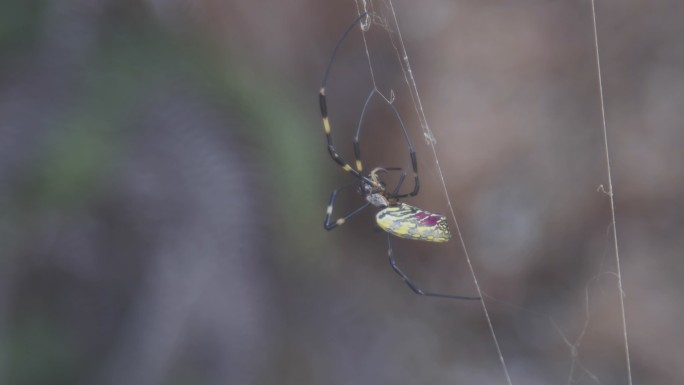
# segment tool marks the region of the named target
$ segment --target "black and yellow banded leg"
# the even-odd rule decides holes
[[[362,20],[367,17],[367,13],[363,13],[348,27],[338,42],[335,47],[329,63],[326,69],[319,93],[319,100],[325,135],[327,140],[328,150],[331,157],[343,170],[348,172],[360,179],[366,179],[360,173],[361,170],[357,171],[337,153],[332,141],[331,128],[327,109],[326,90],[327,82],[330,71],[336,55],[342,43],[357,24]]]
[[[351,184],[339,188],[333,191],[331,194],[328,206],[327,206],[325,219],[324,224],[324,228],[329,231],[343,224],[350,218],[354,216],[359,213],[370,205],[370,202],[367,202],[360,207],[354,210],[345,216],[341,217],[336,220],[331,222],[331,218],[333,210],[335,200],[339,192],[345,189],[357,185],[355,184]]]
[[[391,240],[391,235],[387,233],[388,254],[389,262],[394,271],[399,275],[411,290],[415,293],[419,295],[433,297],[454,299],[461,300],[481,300],[481,297],[475,297],[452,295],[431,292],[427,292],[423,290],[419,287],[399,268],[395,259],[393,255]]]
[[[326,98],[324,85],[320,90],[319,100],[325,134],[326,136],[328,151],[332,159],[345,171],[349,172],[358,178],[363,178],[361,174],[352,168],[337,152],[333,144],[331,132],[331,128],[328,116]]]

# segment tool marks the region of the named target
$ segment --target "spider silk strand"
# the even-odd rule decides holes
[[[627,369],[628,385],[633,385],[629,348],[625,306],[624,301],[624,295],[619,252],[615,213],[615,206],[614,193],[612,181],[611,165],[609,152],[607,128],[603,87],[602,74],[600,60],[598,36],[597,28],[595,0],[591,0],[593,29],[599,92],[600,96],[600,102],[605,155],[608,183],[608,195],[610,200],[611,212],[611,220],[616,261],[616,266],[620,304],[625,355]]]
[[[513,385],[491,318],[484,299],[482,290],[480,286],[461,231],[457,220],[437,154],[434,137],[429,127],[418,91],[416,82],[410,65],[408,55],[401,34],[396,14],[391,0],[386,0],[387,7],[390,11],[396,28],[397,40],[396,42],[390,31],[389,35],[399,59],[405,80],[410,91],[411,99],[419,119],[425,137],[429,139],[427,144],[431,147],[439,178],[445,195],[452,219],[455,223],[456,231],[478,294],[482,298],[481,302],[484,314],[508,385]],[[374,85],[377,89],[370,58],[368,45],[365,36],[364,30],[364,43],[369,62],[369,66]],[[367,5],[367,0],[362,0],[364,8],[360,8],[357,1],[357,8],[360,14],[363,12],[368,12]]]

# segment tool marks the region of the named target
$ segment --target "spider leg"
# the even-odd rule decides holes
[[[389,262],[393,270],[398,274],[414,293],[424,296],[455,299],[462,300],[481,300],[481,297],[477,297],[461,296],[444,294],[424,291],[415,284],[398,266],[393,254],[391,242],[391,236],[389,233],[387,236],[388,250],[388,254]]]
[[[365,114],[372,98],[377,91],[373,89],[367,98],[361,113],[357,127],[356,134],[353,141],[354,152],[356,161],[356,166],[358,171],[361,172],[363,168],[362,165],[360,148],[359,141],[360,134]]]
[[[407,130],[399,113],[393,103],[389,103],[399,122],[404,138],[409,149],[409,154],[411,161],[413,171],[414,185],[412,192],[397,195],[398,191],[394,195],[398,198],[417,195],[419,191],[420,186],[419,182],[417,160],[415,150],[409,137]],[[353,142],[357,168],[358,172],[362,172],[362,167],[359,140],[363,124],[364,116],[371,101],[375,95],[379,94],[378,89],[373,89],[367,98],[358,123],[356,134]]]
[[[407,173],[403,171],[398,182],[396,186],[391,195],[394,197],[399,197],[398,194],[399,191],[407,175]]]
[[[347,188],[354,186],[356,184],[349,184],[334,190],[331,194],[329,204],[327,207],[325,219],[324,224],[324,228],[329,231],[335,228],[340,225],[344,224],[348,219],[354,216],[370,205],[370,202],[367,202],[358,208],[346,215],[337,219],[337,220],[331,222],[331,217],[334,203],[338,193],[339,192]]]
[[[357,178],[370,182],[367,178],[360,174],[360,172],[356,170],[338,154],[333,144],[331,133],[331,128],[328,116],[326,94],[326,87],[329,73],[337,53],[341,45],[353,28],[363,19],[367,16],[367,13],[363,13],[349,26],[340,39],[335,47],[329,63],[326,69],[319,93],[319,99],[320,109],[322,117],[324,129],[327,141],[328,151],[332,159],[345,171],[349,172]]]

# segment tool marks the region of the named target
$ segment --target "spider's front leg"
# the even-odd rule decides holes
[[[367,17],[367,13],[363,13],[348,27],[334,48],[331,58],[325,72],[321,87],[319,91],[319,101],[321,114],[328,147],[328,151],[332,159],[345,171],[349,172],[359,179],[363,179],[363,176],[360,174],[361,168],[357,161],[357,164],[359,171],[356,170],[338,154],[333,144],[331,133],[331,127],[328,115],[326,92],[327,82],[330,71],[336,55],[341,45],[352,30],[360,21]]]
[[[336,162],[343,170],[351,173],[358,178],[362,178],[361,174],[352,168],[337,152],[333,144],[330,124],[327,111],[327,105],[325,92],[325,88],[324,86],[320,88],[320,93],[319,97],[321,113],[327,142],[328,151],[332,160]]]
[[[398,189],[392,194],[396,198],[402,198],[410,196],[415,196],[418,194],[420,187],[418,172],[418,167],[416,153],[399,112],[392,102],[386,100],[384,97],[380,96],[383,100],[387,101],[387,103],[393,111],[400,125],[401,131],[409,151],[409,155],[413,172],[414,183],[413,190],[407,193],[399,194]],[[378,95],[381,95],[377,89],[373,89],[368,96],[362,110],[353,143],[357,169],[360,173],[362,171],[361,154],[360,146],[359,142],[363,125],[364,117],[373,98]],[[390,171],[400,170],[402,169],[390,168],[386,168],[385,170]],[[402,178],[402,182],[405,177],[404,175]]]

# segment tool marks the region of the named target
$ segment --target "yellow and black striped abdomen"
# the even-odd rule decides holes
[[[384,209],[377,213],[376,218],[377,224],[384,230],[391,234],[402,238],[429,241],[432,242],[445,242],[449,240],[451,236],[446,218],[442,215],[433,213],[402,203],[395,206],[391,206]]]

